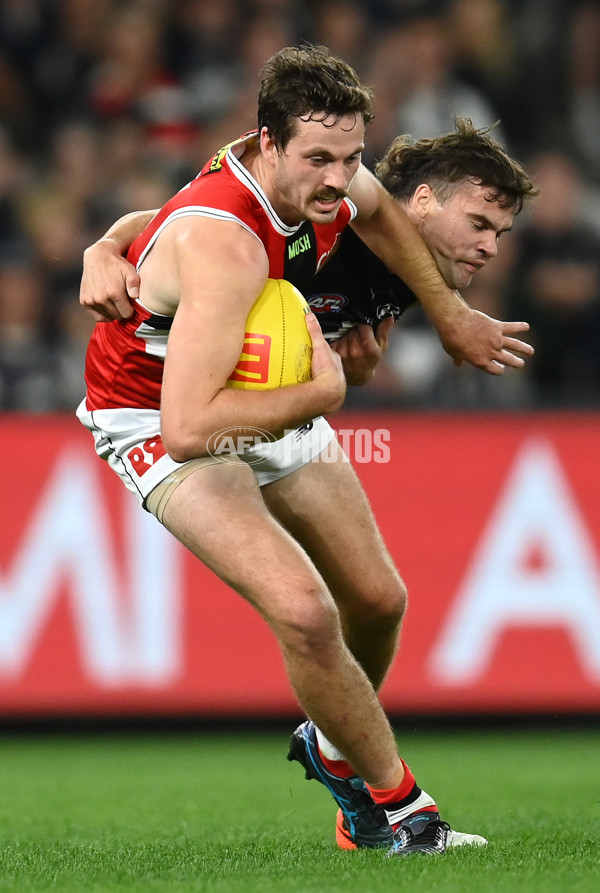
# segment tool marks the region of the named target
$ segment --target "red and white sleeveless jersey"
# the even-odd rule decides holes
[[[334,248],[341,232],[356,214],[356,208],[348,198],[343,201],[335,221],[329,224],[312,224],[308,220],[292,227],[281,221],[262,189],[239,160],[248,142],[257,138],[253,131],[219,151],[205,166],[197,177],[175,195],[157,214],[129,249],[128,258],[139,270],[161,232],[174,220],[196,215],[216,220],[235,222],[256,235],[263,244],[269,261],[269,278],[286,278],[304,294],[309,288],[312,278]],[[126,407],[159,409],[163,366],[172,318],[150,312],[136,301],[134,316],[128,320],[97,324],[89,345],[86,360],[87,410]]]

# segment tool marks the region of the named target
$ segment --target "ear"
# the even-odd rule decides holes
[[[260,135],[259,134],[261,154],[269,164],[274,166],[277,160],[278,154],[278,150],[266,127],[261,128]]]
[[[430,207],[432,202],[435,202],[435,197],[431,187],[427,184],[420,184],[415,190],[410,200],[410,206],[416,216],[421,220],[425,218],[429,212]]]

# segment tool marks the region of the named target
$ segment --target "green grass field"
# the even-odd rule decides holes
[[[0,889],[23,892],[53,889],[65,893],[98,893],[102,891],[196,891],[304,893],[308,891],[376,893],[401,890],[470,893],[541,891],[600,891],[600,733],[599,729],[551,731],[544,727],[531,731],[410,731],[402,737],[402,751],[423,786],[437,797],[445,817],[458,829],[482,833],[492,841],[487,848],[455,850],[443,856],[387,860],[381,851],[340,852],[333,843],[334,803],[316,781],[305,782],[299,765],[286,762],[287,734],[195,733],[176,734],[8,735],[0,739]]]

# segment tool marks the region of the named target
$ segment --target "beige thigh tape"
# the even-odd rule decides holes
[[[191,460],[170,474],[153,489],[147,497],[145,503],[145,508],[151,513],[162,523],[165,508],[170,498],[180,484],[190,475],[203,468],[224,463],[241,462],[238,456],[225,454],[219,457],[207,456]]]

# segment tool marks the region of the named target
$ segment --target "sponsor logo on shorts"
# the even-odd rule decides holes
[[[312,430],[315,422],[311,421],[293,431],[294,437],[297,442]]]

